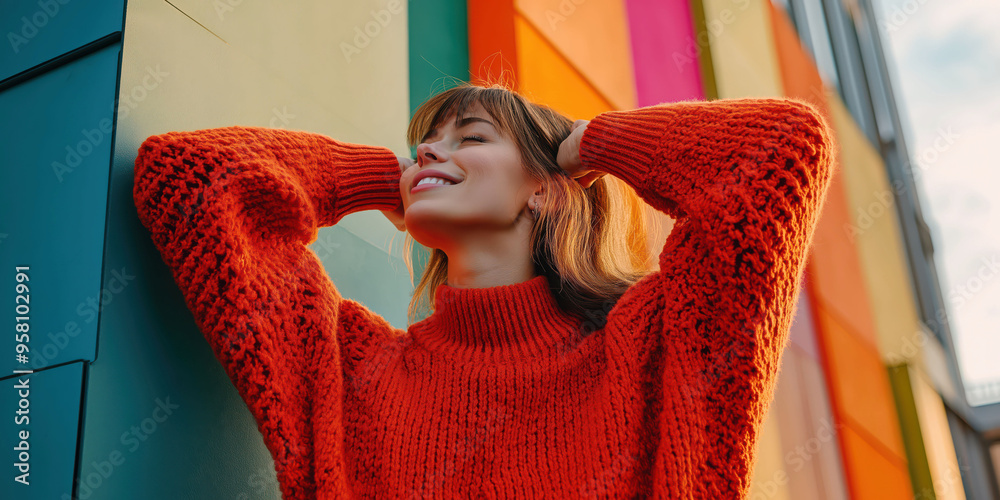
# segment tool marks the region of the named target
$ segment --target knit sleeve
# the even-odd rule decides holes
[[[609,173],[625,181],[651,206],[675,219],[675,226],[658,257],[658,270],[629,288],[607,317],[638,357],[664,355],[663,395],[675,406],[670,412],[689,412],[705,420],[705,433],[682,445],[696,451],[708,475],[740,470],[753,455],[756,430],[771,398],[782,351],[787,340],[807,253],[833,173],[831,134],[824,118],[807,102],[789,99],[747,99],[665,103],[636,110],[605,112],[588,123],[579,152],[584,166]]]
[[[140,147],[135,162],[133,195],[139,217],[171,272],[208,343],[252,413],[274,461],[284,498],[308,498],[314,495],[313,461],[314,439],[310,413],[318,377],[338,379],[328,385],[342,391],[338,324],[359,319],[343,317],[358,308],[342,308],[345,301],[331,284],[317,255],[305,246],[315,240],[318,228],[334,224],[347,214],[366,209],[393,209],[401,203],[398,188],[400,173],[397,157],[388,149],[340,142],[316,133],[256,127],[236,126],[187,132],[172,132],[147,138]],[[341,421],[340,408],[325,408],[323,418]],[[342,449],[329,450],[332,462],[342,461]],[[332,443],[343,442],[336,436],[325,436]],[[323,395],[339,402],[337,395]]]

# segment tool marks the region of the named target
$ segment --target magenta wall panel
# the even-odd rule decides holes
[[[637,95],[637,105],[641,107],[666,102],[704,98],[704,94],[698,60],[699,47],[695,35],[689,0],[625,0],[632,45],[632,53]]]

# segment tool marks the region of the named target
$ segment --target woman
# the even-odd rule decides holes
[[[406,135],[417,144],[417,161],[399,158],[386,148],[346,143],[309,132],[238,126],[151,136],[141,145],[136,163],[134,195],[139,215],[177,281],[203,333],[252,412],[272,454],[284,498],[579,498],[745,498],[759,430],[771,399],[807,253],[832,174],[830,134],[824,120],[808,103],[783,99],[748,99],[674,103],[606,113],[575,123],[504,88],[466,85],[436,95],[417,110]],[[431,315],[400,331],[359,303],[340,296],[307,243],[347,214],[376,208],[433,252],[413,298],[432,294]],[[626,220],[639,218],[617,188],[623,183],[648,204],[677,220],[652,273]]]

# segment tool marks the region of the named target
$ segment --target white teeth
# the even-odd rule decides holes
[[[418,182],[415,187],[420,185],[434,183],[432,184],[451,185],[455,183],[441,178],[433,177],[425,177]]]

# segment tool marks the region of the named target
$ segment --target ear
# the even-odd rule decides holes
[[[545,187],[543,183],[539,183],[535,189],[531,196],[529,196],[528,203],[529,208],[534,206],[539,207],[543,206],[545,201],[546,193]]]

